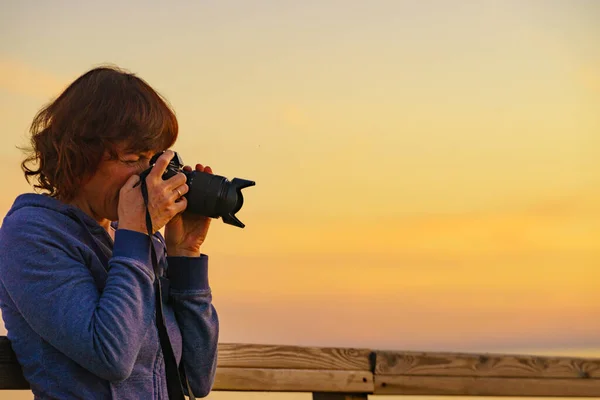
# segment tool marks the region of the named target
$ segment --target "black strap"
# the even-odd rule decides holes
[[[181,377],[182,374],[186,382],[190,400],[195,400],[182,362],[179,369],[169,338],[163,311],[163,290],[168,290],[168,280],[160,275],[160,273],[153,242],[153,229],[151,217],[148,208],[148,193],[145,179],[141,179],[141,187],[142,193],[146,207],[146,225],[150,241],[152,262],[155,274],[156,314],[156,324],[165,364],[168,396],[170,400],[185,400]]]

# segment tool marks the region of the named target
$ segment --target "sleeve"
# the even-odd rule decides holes
[[[212,303],[212,293],[208,281],[208,257],[203,254],[199,257],[167,257],[170,286],[170,294],[173,301],[173,307],[182,335],[182,361],[192,390],[195,396],[205,397],[209,394],[213,386],[217,368],[217,361],[219,326],[218,316],[215,308]],[[182,382],[184,389],[187,395],[186,382]]]
[[[116,232],[113,255],[109,262],[109,270],[105,288],[100,294],[82,258],[57,226],[57,222],[23,216],[19,218],[18,213],[5,220],[0,237],[0,278],[18,310],[33,330],[45,340],[76,362],[99,377],[111,381],[122,381],[130,375],[145,335],[154,322],[154,273],[151,267],[149,237],[138,232],[122,230]]]

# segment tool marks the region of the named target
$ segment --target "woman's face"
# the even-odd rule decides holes
[[[123,186],[130,177],[135,174],[139,174],[149,167],[149,161],[153,155],[153,152],[141,153],[128,153],[122,150],[124,147],[117,147],[118,158],[112,160],[106,152],[95,173],[82,187],[79,198],[85,202],[96,219],[107,219],[111,221],[118,221],[118,204],[120,191]]]

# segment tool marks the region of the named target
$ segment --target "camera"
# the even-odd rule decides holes
[[[163,180],[167,180],[180,172],[186,175],[189,190],[184,196],[187,200],[186,212],[197,214],[217,219],[221,217],[224,223],[242,228],[246,227],[235,215],[241,208],[244,201],[241,190],[247,187],[254,186],[256,182],[244,179],[234,178],[230,181],[222,176],[196,171],[190,172],[183,170],[184,165],[180,155],[176,151],[163,175]],[[152,157],[149,168],[140,174],[140,179],[145,179],[163,152],[159,152]]]

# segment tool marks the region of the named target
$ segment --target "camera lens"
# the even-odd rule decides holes
[[[224,177],[217,175],[194,171],[191,172],[184,172],[187,177],[187,183],[190,189],[186,195],[188,203],[186,211],[215,218],[222,218],[224,223],[229,224],[243,228],[245,226],[235,215],[242,207],[244,201],[241,189],[255,185],[255,182],[243,179],[235,178],[231,181]]]
[[[243,228],[246,226],[234,215],[241,209],[244,201],[241,190],[247,187],[256,185],[254,181],[236,178],[231,181],[222,176],[196,171],[187,172],[182,169],[184,165],[182,159],[176,151],[163,176],[164,181],[182,171],[187,177],[187,184],[190,190],[184,195],[188,203],[185,211],[213,218],[222,218],[224,223]],[[150,161],[150,167],[140,175],[144,179],[152,168],[162,153],[155,154]]]

